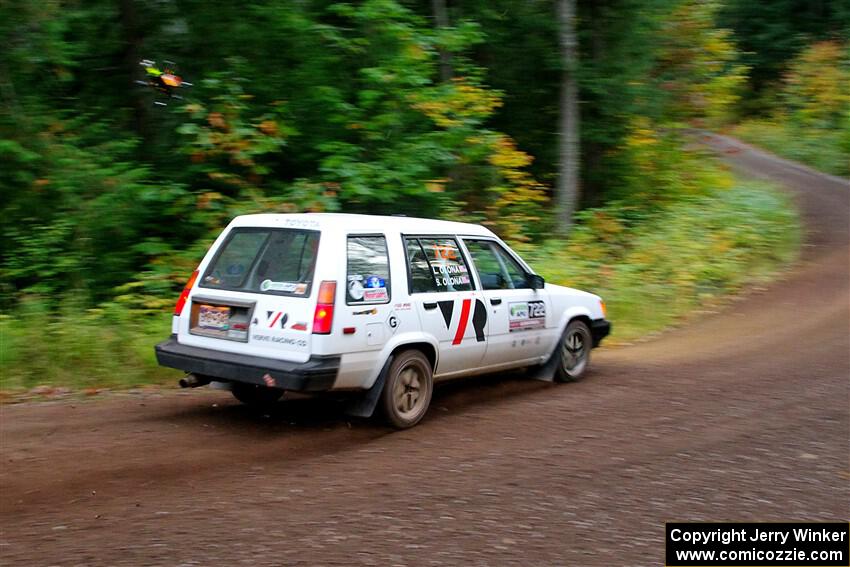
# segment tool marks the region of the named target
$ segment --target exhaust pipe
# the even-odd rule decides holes
[[[205,376],[200,376],[190,373],[185,376],[179,380],[179,384],[181,388],[193,388],[206,385],[210,383],[210,378]]]

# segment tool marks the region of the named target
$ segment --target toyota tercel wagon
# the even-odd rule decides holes
[[[368,416],[379,406],[392,426],[403,428],[415,425],[427,412],[435,381],[525,367],[539,367],[560,381],[577,380],[587,371],[591,352],[610,331],[603,301],[594,294],[547,283],[489,229],[473,224],[402,217],[337,214],[262,214],[237,217],[224,229],[189,280],[175,307],[171,338],[155,347],[160,365],[184,370],[183,387],[213,383],[230,389],[238,400],[251,404],[270,404],[286,392],[351,392],[351,413]]]

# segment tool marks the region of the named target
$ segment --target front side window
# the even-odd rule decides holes
[[[387,303],[390,299],[390,284],[389,261],[386,240],[384,236],[349,236],[347,246],[347,287],[346,296],[348,304],[368,304]]]
[[[246,227],[233,229],[203,276],[200,286],[204,288],[295,296],[307,296],[310,292],[318,249],[320,233],[316,231]]]
[[[473,289],[467,264],[462,255],[456,240],[452,238],[438,238],[421,237],[406,239],[411,288],[412,293],[434,291],[438,292],[469,291]]]
[[[515,259],[496,242],[483,240],[468,240],[464,239],[482,283],[482,287],[486,290],[529,288],[526,272]]]

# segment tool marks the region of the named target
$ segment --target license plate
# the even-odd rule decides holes
[[[203,305],[199,305],[198,328],[217,331],[224,331],[228,330],[230,322],[230,307],[225,306]]]

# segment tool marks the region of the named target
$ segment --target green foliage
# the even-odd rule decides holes
[[[790,63],[781,90],[775,95],[774,112],[770,117],[745,121],[733,131],[745,140],[786,157],[807,163],[818,169],[838,175],[850,176],[850,80],[850,44],[829,41],[812,44]]]
[[[680,309],[740,284],[730,271],[774,263],[790,244],[772,231],[792,217],[761,188],[739,187],[700,154],[684,151],[675,130],[684,121],[717,126],[736,114],[745,69],[735,44],[748,51],[743,57],[762,81],[791,69],[775,103],[777,128],[747,125],[800,159],[845,174],[850,150],[846,62],[832,67],[837,43],[818,44],[790,65],[783,54],[797,53],[814,38],[827,38],[850,20],[837,1],[802,4],[797,0],[702,2],[687,0],[579,0],[579,62],[576,72],[580,90],[583,201],[589,208],[568,244],[544,240],[555,229],[548,205],[558,166],[556,128],[562,73],[553,3],[500,0],[449,1],[448,26],[435,27],[431,2],[392,0],[216,3],[192,2],[24,2],[0,3],[0,186],[0,309],[15,316],[0,319],[0,364],[12,370],[10,388],[41,383],[137,383],[155,376],[149,345],[162,334],[173,299],[220,230],[234,215],[257,212],[334,211],[397,213],[483,222],[536,257],[552,256],[571,268],[552,277],[613,294],[613,317],[656,327],[645,292]],[[155,93],[135,84],[141,58],[177,60],[179,73],[195,85],[165,107],[154,106]],[[451,80],[439,78],[440,53],[451,61]],[[749,233],[754,218],[764,231]]]
[[[613,339],[627,341],[664,328],[696,308],[706,306],[746,285],[763,281],[795,256],[800,239],[799,222],[789,201],[772,187],[759,184],[735,182],[731,187],[685,198],[636,222],[633,210],[620,203],[583,211],[577,228],[567,242],[551,241],[525,252],[528,260],[549,282],[593,290],[605,298],[610,319],[615,322]]]
[[[321,178],[338,189],[338,198],[346,209],[356,211],[405,212],[427,217],[474,218],[506,230],[514,230],[521,240],[535,234],[529,219],[539,220],[540,204],[546,200],[544,188],[524,170],[532,160],[518,150],[507,136],[486,127],[486,122],[502,103],[500,94],[488,89],[481,80],[482,71],[459,54],[482,39],[477,26],[466,23],[432,32],[423,19],[394,1],[374,0],[354,7],[339,3],[330,8],[350,25],[336,27],[331,48],[356,59],[352,81],[357,91],[344,101],[329,106],[330,115],[344,133],[318,147],[323,154],[319,167]],[[435,81],[438,48],[454,51],[453,64],[457,77],[444,83]],[[515,205],[524,207],[524,217],[509,221],[505,209]]]
[[[701,119],[711,128],[730,122],[747,76],[745,67],[738,63],[739,55],[734,44],[731,31],[716,27],[715,18],[721,3],[716,1],[688,0],[681,3],[665,21],[661,31],[662,39],[656,67],[657,80],[670,97],[667,113],[671,119],[682,121]]]
[[[649,212],[662,210],[684,198],[705,193],[710,190],[718,190],[731,187],[731,178],[720,171],[715,161],[704,152],[684,149],[684,142],[675,130],[660,128],[645,117],[634,120],[620,150],[621,158],[628,166],[621,188],[611,193],[613,198],[629,210]]]
[[[104,291],[125,280],[134,267],[133,259],[113,251],[134,246],[147,223],[152,221],[144,207],[151,201],[149,171],[128,158],[133,146],[132,141],[111,141],[103,139],[101,129],[109,127],[106,123],[86,123],[88,117],[77,119],[56,119],[40,121],[44,129],[38,133],[18,132],[19,139],[7,139],[0,143],[0,153],[8,166],[0,176],[0,192],[4,222],[0,242],[0,265],[3,271],[3,303],[8,305],[14,295],[34,293],[51,296],[72,291],[87,293],[92,290],[92,299],[103,296]]]
[[[180,374],[157,367],[152,345],[163,337],[163,329],[167,328],[169,316],[162,314],[155,317],[134,315],[115,305],[105,305],[97,309],[85,309],[80,301],[69,299],[58,305],[32,300],[21,302],[12,315],[0,315],[0,390],[13,391],[27,389],[42,385],[58,385],[78,389],[108,387],[127,387],[171,380]]]
[[[805,50],[792,62],[786,75],[780,97],[792,127],[812,128],[826,130],[847,128],[850,115],[850,43],[842,44],[835,41],[826,41],[813,44]]]
[[[733,134],[741,139],[781,156],[807,164],[821,171],[845,177],[850,176],[850,145],[847,132],[850,132],[850,127],[837,131],[829,131],[813,129],[793,128],[772,119],[754,119],[746,121],[734,128]]]
[[[833,38],[850,37],[850,4],[844,0],[725,0],[719,13],[719,24],[723,27],[732,29],[742,54],[742,63],[750,68],[749,81],[751,90],[745,102],[746,109],[758,113],[763,113],[769,105],[770,97],[764,98],[765,91],[772,90],[787,70],[788,63],[809,45],[815,41]]]

